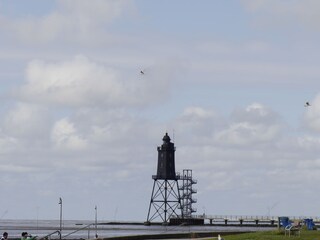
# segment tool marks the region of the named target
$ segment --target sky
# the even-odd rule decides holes
[[[0,0],[0,190],[0,219],[60,219],[59,197],[63,199],[63,219],[94,220],[96,205],[98,221],[146,221],[157,162],[157,147],[161,145],[166,131],[176,146],[175,167],[179,173],[189,168],[197,181],[194,207],[198,214],[219,215],[319,216],[320,144],[320,4],[319,0],[234,0],[226,1],[166,0],[162,1],[138,0],[27,0]],[[304,106],[308,100],[312,106]]]

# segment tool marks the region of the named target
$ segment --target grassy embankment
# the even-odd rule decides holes
[[[286,237],[284,231],[280,231],[276,230],[274,231],[267,231],[259,232],[247,233],[225,236],[221,236],[226,240],[274,240],[287,239],[285,238],[292,239],[297,239],[295,238],[306,240],[320,240],[320,231],[312,230],[314,231],[306,230],[301,230],[299,238],[298,234],[291,234],[290,238],[287,233]]]

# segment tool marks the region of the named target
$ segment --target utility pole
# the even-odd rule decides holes
[[[95,237],[98,238],[97,229],[97,206],[95,206],[95,230],[96,232]]]
[[[62,199],[60,196],[59,200],[60,210],[60,240],[61,238],[62,224]]]

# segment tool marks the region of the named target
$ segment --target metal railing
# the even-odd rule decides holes
[[[59,237],[60,240],[61,238],[61,232],[58,230],[55,231],[47,235],[40,238],[38,239],[41,240],[51,239],[51,236],[57,233]]]
[[[88,229],[88,239],[90,239],[90,230],[93,230],[89,227],[94,225],[97,226],[97,225],[96,223],[92,223],[90,224],[89,224],[83,227],[73,231],[61,237],[63,239],[71,235],[80,231],[82,231],[86,229]]]
[[[278,217],[280,216],[254,215],[211,215],[203,214],[201,215],[193,215],[194,218],[213,219],[219,220],[223,220],[225,219],[237,221],[241,219],[244,220],[278,220]],[[320,221],[320,217],[316,216],[289,216],[288,215],[289,219],[296,220],[308,218],[312,218],[315,221]]]

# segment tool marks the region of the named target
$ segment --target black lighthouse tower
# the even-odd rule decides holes
[[[168,224],[170,217],[179,218],[182,214],[182,209],[178,183],[179,175],[176,174],[175,169],[175,147],[167,133],[163,138],[163,144],[157,148],[158,156],[157,175],[153,175],[152,178],[154,181],[149,208],[147,219],[147,223],[150,223],[156,219],[160,219],[164,224]]]

